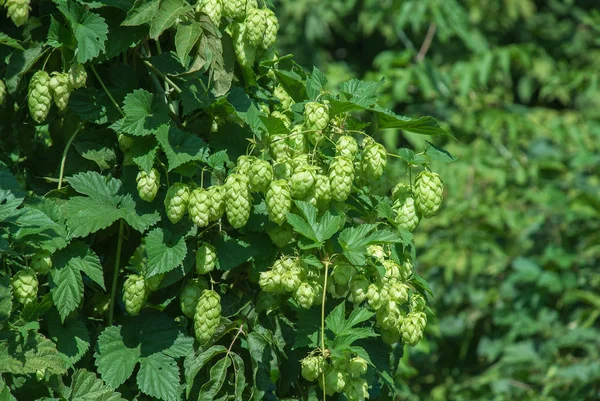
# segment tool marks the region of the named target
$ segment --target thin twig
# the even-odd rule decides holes
[[[99,82],[101,86],[113,104],[117,109],[122,116],[123,117],[125,117],[125,115],[121,108],[107,88],[99,75],[96,70],[93,64],[90,64],[90,67],[95,76]]]
[[[111,289],[111,295],[109,309],[109,316],[108,325],[112,327],[114,313],[114,309],[116,290],[120,265],[121,254],[123,238],[124,224],[123,219],[120,219],[120,224],[119,228],[118,241],[116,255],[114,273]]]
[[[64,172],[68,151],[73,141],[80,131],[82,127],[78,127],[68,141],[63,152],[63,156],[62,156],[59,175],[58,184],[59,191],[62,187],[62,183],[64,175]]]
[[[426,36],[419,51],[419,52],[416,57],[416,61],[419,62],[423,61],[429,49],[437,29],[437,24],[433,23],[430,23]]]
[[[182,90],[169,78],[163,73],[154,66],[147,60],[142,60],[145,65],[149,68],[157,75],[170,85],[177,93],[181,94]]]

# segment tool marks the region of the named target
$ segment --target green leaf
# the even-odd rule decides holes
[[[125,117],[118,126],[114,124],[111,127],[122,133],[126,133],[136,136],[143,136],[150,135],[169,123],[170,120],[164,106],[157,96],[156,99],[153,94],[143,89],[136,89],[125,97],[123,104],[123,110]]]
[[[319,221],[317,221],[317,209],[307,202],[299,201],[294,201],[301,212],[302,217],[288,212],[288,223],[300,234],[320,245],[333,236],[338,230],[343,221],[343,216],[333,216],[329,211],[325,212]]]
[[[157,15],[160,3],[160,0],[136,0],[132,8],[128,12],[126,19],[122,23],[122,25],[129,26],[134,26],[141,25],[148,22],[151,22]]]
[[[278,70],[274,70],[276,76],[278,80],[287,93],[293,98],[295,102],[303,102],[306,98],[306,89],[303,78],[296,72],[294,71]]]
[[[23,341],[19,335],[17,337],[12,331],[9,337],[4,336],[3,341],[0,341],[0,373],[9,373],[17,375],[35,374],[37,370],[41,370],[45,369],[48,373],[61,375],[66,373],[67,369],[64,361],[57,350],[55,344],[51,341],[36,333],[29,334]]]
[[[101,91],[95,88],[82,88],[72,92],[69,102],[69,109],[82,119],[97,124],[103,124],[117,120],[120,116],[118,109],[112,103],[104,91]]]
[[[221,345],[215,345],[205,350],[198,350],[195,354],[191,354],[184,360],[185,378],[185,382],[187,383],[186,396],[189,398],[194,382],[195,377],[200,371],[210,360],[216,356],[227,352],[227,348]]]
[[[197,161],[206,162],[208,155],[208,145],[201,139],[197,136],[191,133],[183,131],[175,127],[169,126],[163,126],[156,134],[157,139],[164,151],[167,157],[169,165],[169,172],[188,162]]]
[[[192,7],[184,0],[162,0],[157,13],[153,16],[150,28],[150,37],[156,40],[164,31],[172,26],[180,15],[192,9]]]
[[[107,39],[108,30],[108,26],[103,18],[74,2],[65,0],[58,0],[58,8],[66,18],[70,25],[74,35],[77,40],[76,56],[79,63],[84,63],[91,60],[96,57],[105,50],[105,43]]]
[[[68,401],[126,401],[119,392],[117,392],[108,386],[93,373],[83,369],[79,369],[74,372],[72,378],[70,388],[65,390],[63,394],[64,399]]]
[[[10,316],[12,308],[12,292],[11,279],[10,275],[5,275],[0,278],[0,329],[2,329],[8,320]]]
[[[213,244],[215,247],[218,259],[218,269],[222,271],[229,270],[251,260],[261,252],[268,241],[264,236],[260,235],[256,237],[249,237],[233,238],[225,234],[218,237]]]
[[[103,380],[107,382],[111,387],[116,388],[125,382],[131,375],[141,355],[140,347],[133,348],[125,344],[124,335],[125,329],[121,326],[109,326],[102,332],[98,338],[98,350],[95,354],[95,363],[100,374]]]
[[[422,135],[443,135],[452,137],[453,136],[439,125],[438,121],[431,117],[422,117],[415,119],[409,117],[398,115],[390,110],[377,106],[372,110],[376,115],[378,119],[378,129],[396,128]]]
[[[210,372],[210,378],[201,388],[198,397],[198,401],[212,401],[221,389],[225,381],[228,368],[231,366],[231,358],[225,357],[218,361],[211,367]]]
[[[306,83],[306,88],[307,94],[310,100],[314,101],[320,94],[327,82],[327,78],[320,70],[313,66],[313,71]]]
[[[137,377],[137,383],[140,390],[144,393],[153,397],[166,401],[178,401],[180,393],[179,386],[180,380],[179,373],[179,369],[175,360],[161,353],[157,353],[140,359],[140,368]]]
[[[82,319],[78,316],[68,319],[62,324],[58,314],[55,312],[47,315],[48,329],[50,337],[56,344],[58,351],[67,356],[72,365],[79,361],[89,349],[90,345],[90,338],[87,327]]]
[[[40,42],[34,42],[29,45],[29,47],[23,51],[16,50],[11,53],[5,75],[5,81],[6,87],[9,93],[14,96],[16,93],[21,79],[45,53]]]
[[[54,303],[59,311],[61,318],[63,322],[70,313],[78,307],[83,297],[83,281],[80,273],[83,272],[103,289],[105,289],[102,267],[98,256],[85,244],[81,242],[73,242],[66,248],[54,254],[53,257],[54,268],[50,271],[50,289]]]
[[[72,43],[74,39],[70,32],[68,28],[61,24],[51,15],[50,18],[50,26],[48,32],[48,37],[47,44],[55,48],[58,48],[64,45],[69,46],[76,45]]]
[[[185,61],[190,52],[196,44],[203,32],[200,23],[193,21],[194,22],[180,23],[177,27],[177,31],[175,37],[175,46],[178,57],[182,64],[185,65]]]
[[[166,229],[156,228],[148,233],[145,239],[148,252],[148,266],[147,277],[169,272],[182,264],[187,252],[184,235],[175,235]]]
[[[448,163],[452,162],[456,160],[449,152],[441,148],[440,148],[428,141],[427,142],[427,146],[425,152],[431,159],[443,163]]]
[[[246,388],[245,367],[244,362],[238,354],[231,352],[229,355],[232,361],[234,368],[235,377],[234,388],[234,396],[236,400],[242,400],[244,391]]]
[[[24,49],[21,45],[19,40],[13,38],[9,36],[5,33],[4,32],[0,32],[0,45],[5,45],[23,51]]]
[[[265,393],[271,387],[272,383],[270,373],[270,364],[272,351],[264,336],[256,332],[252,332],[248,334],[248,350],[252,359],[254,386],[255,387],[253,400],[262,400]]]

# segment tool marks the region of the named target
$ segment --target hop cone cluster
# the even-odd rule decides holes
[[[214,270],[216,263],[217,258],[216,249],[211,245],[207,243],[203,243],[198,249],[196,253],[196,270],[198,274],[206,274]]]
[[[427,171],[422,171],[417,177],[415,181],[414,192],[415,190],[415,202],[417,209],[422,216],[428,218],[435,216],[440,208],[443,200],[443,184],[438,174]]]
[[[226,192],[225,211],[229,222],[234,228],[238,229],[245,226],[250,216],[251,208],[251,197],[246,178],[239,174],[231,174],[225,181]]]
[[[67,73],[54,72],[51,77],[49,85],[51,89],[53,98],[55,103],[60,111],[66,110],[70,96],[71,92],[71,86],[69,82],[69,77]]]
[[[167,216],[172,223],[176,223],[182,219],[186,211],[190,196],[189,188],[184,183],[175,183],[169,188],[165,197],[164,203]]]
[[[275,44],[279,27],[279,23],[275,14],[272,10],[268,9],[264,10],[266,24],[265,28],[264,39],[262,42],[262,48],[266,50],[270,48]]]
[[[158,192],[159,187],[160,183],[160,174],[157,170],[153,168],[149,173],[143,170],[139,172],[136,178],[138,194],[141,199],[147,202],[152,202],[156,196]]]
[[[191,318],[194,316],[197,305],[201,295],[202,295],[203,291],[209,289],[208,282],[203,278],[195,278],[197,279],[190,280],[182,290],[180,294],[180,305],[181,309],[186,317]]]
[[[234,23],[232,30],[232,35],[235,53],[239,63],[242,67],[249,68],[254,64],[256,57],[256,48],[249,43],[248,36],[248,30],[245,23]]]
[[[30,5],[30,0],[7,0],[5,6],[7,9],[7,16],[12,20],[14,24],[18,27],[22,26],[27,21],[29,17]]]
[[[235,19],[239,18],[245,15],[245,0],[223,0],[223,16],[228,18]]]
[[[247,12],[245,23],[247,31],[247,39],[250,45],[256,48],[260,47],[265,38],[266,31],[267,27],[267,21],[266,12],[262,9],[257,8],[253,8]]]
[[[52,101],[52,95],[50,85],[50,76],[44,71],[37,71],[31,79],[28,91],[28,104],[31,117],[35,122],[40,123],[46,119],[50,109]]]
[[[17,301],[25,305],[36,300],[39,285],[38,282],[35,271],[31,269],[22,269],[12,277],[12,287],[13,293]]]
[[[136,274],[130,274],[127,278],[123,286],[123,300],[127,313],[134,316],[139,314],[148,296],[149,291],[143,277]]]
[[[312,167],[306,163],[301,163],[295,168],[293,173],[290,179],[290,188],[292,197],[296,199],[301,199],[307,196],[314,187],[316,181],[316,177]]]
[[[200,297],[197,304],[194,315],[194,330],[196,338],[201,345],[207,343],[214,334],[219,324],[221,312],[220,296],[215,291],[209,290],[205,290]]]

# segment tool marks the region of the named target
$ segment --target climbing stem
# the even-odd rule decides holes
[[[64,175],[64,172],[68,151],[73,141],[80,131],[82,127],[78,127],[69,139],[66,145],[65,146],[61,160],[59,176],[58,183],[58,189],[60,190],[62,187],[62,183]]]
[[[110,327],[113,323],[114,309],[116,290],[120,266],[121,253],[123,240],[124,230],[124,221],[121,219],[120,221],[117,248],[115,261],[115,265],[113,279],[111,289],[111,293],[109,309],[109,315],[108,324]]]
[[[125,117],[125,115],[121,108],[107,88],[99,75],[96,70],[93,64],[90,64],[90,67],[93,73],[110,100],[117,109],[122,116]]]
[[[328,273],[330,262],[328,258],[324,262],[325,271],[323,289],[322,295],[321,316],[321,353],[325,359],[325,309],[326,299],[327,283]],[[323,401],[326,401],[326,394],[325,385],[323,385],[323,397]],[[323,379],[323,384],[325,383],[325,374],[324,369],[322,373]]]

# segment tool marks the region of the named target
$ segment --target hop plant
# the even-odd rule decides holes
[[[3,80],[0,79],[0,106],[3,106],[5,102],[6,98],[6,87]]]
[[[274,175],[272,166],[268,161],[257,159],[250,168],[250,187],[252,191],[259,192],[263,192],[267,190],[272,180]]]
[[[303,309],[309,309],[313,306],[316,296],[318,296],[314,286],[307,282],[301,282],[294,294],[294,298]]]
[[[182,290],[180,294],[180,305],[181,309],[185,316],[191,318],[194,316],[196,307],[201,296],[204,290],[206,290],[209,288],[208,283],[204,278],[196,278],[188,282]]]
[[[223,16],[229,18],[236,19],[244,16],[245,12],[245,0],[223,0]]]
[[[370,182],[378,180],[382,176],[387,163],[387,154],[385,148],[380,143],[373,142],[364,149],[361,166],[362,168],[362,172],[366,180]]]
[[[201,345],[207,343],[214,334],[219,324],[221,315],[221,310],[220,297],[214,290],[205,290],[200,297],[197,304],[194,315],[194,330],[196,338]]]
[[[212,186],[207,189],[209,212],[209,221],[215,221],[221,218],[225,211],[225,190],[223,186]]]
[[[336,157],[331,163],[329,170],[329,177],[331,189],[331,195],[334,200],[340,202],[347,200],[352,190],[352,186],[354,179],[354,165],[349,159],[342,157]]]
[[[321,130],[325,129],[329,121],[329,107],[325,104],[320,103],[316,102],[309,102],[305,104],[304,116],[304,120],[305,128],[309,130]]]
[[[365,379],[359,378],[356,378],[349,380],[344,389],[344,392],[348,401],[363,401],[369,398],[368,383]]]
[[[267,22],[266,13],[264,9],[254,8],[246,12],[247,13],[245,21],[247,32],[247,38],[249,43],[255,48],[257,48],[262,45],[263,40],[264,42],[267,26]]]
[[[245,226],[250,216],[251,208],[251,196],[245,180],[240,174],[231,174],[225,181],[226,192],[225,211],[229,222],[234,228],[238,229]]]
[[[308,356],[301,360],[301,371],[302,377],[309,381],[315,381],[318,377],[322,375],[325,368],[325,360],[322,355],[317,355],[313,356]]]
[[[157,170],[153,168],[149,173],[143,170],[139,172],[136,178],[138,194],[141,199],[147,202],[152,202],[157,195],[160,183],[160,174]]]
[[[316,201],[316,205],[320,210],[324,210],[328,209],[332,198],[330,182],[329,178],[326,176],[321,174],[317,174],[314,189],[314,196]]]
[[[226,2],[229,0],[202,0],[198,7],[197,11],[201,12],[209,16],[209,17],[217,26],[220,25],[221,20],[223,12],[223,1]]]
[[[119,134],[118,137],[118,145],[120,150],[125,153],[131,150],[134,145],[135,142],[133,138],[125,134]]]
[[[440,208],[443,200],[443,184],[438,174],[428,171],[423,171],[416,178],[414,187],[415,197],[415,204],[417,209],[422,216],[428,218],[435,216]]]
[[[123,285],[123,300],[127,313],[134,316],[139,314],[148,296],[148,288],[144,279],[142,276],[135,274],[130,274],[127,278]]]
[[[236,57],[240,65],[245,68],[251,68],[255,62],[256,56],[256,48],[251,45],[248,40],[247,27],[245,23],[242,22],[233,24],[232,33],[233,44]]]
[[[272,158],[277,161],[281,161],[286,159],[290,157],[291,150],[286,140],[285,136],[281,135],[271,135],[269,138],[269,145],[270,153]]]
[[[82,64],[73,64],[70,68],[68,74],[69,82],[72,88],[75,89],[81,88],[86,86],[87,78],[87,72]]]
[[[27,21],[29,17],[30,5],[30,0],[7,0],[5,6],[7,9],[7,16],[12,20],[14,24],[18,27],[22,26]]]
[[[397,225],[406,229],[411,232],[418,226],[419,222],[419,217],[416,208],[414,198],[408,196],[403,203],[397,203],[394,208],[396,214],[395,221]]]
[[[314,187],[316,181],[316,177],[313,168],[307,164],[302,164],[295,168],[290,180],[290,186],[291,196],[296,199],[300,199],[306,197]]]
[[[278,84],[274,87],[273,94],[273,95],[279,100],[281,104],[281,108],[284,110],[288,110],[291,106],[294,103],[292,98],[284,88],[279,84]]]
[[[199,227],[205,227],[209,224],[210,206],[210,198],[207,190],[201,188],[197,188],[191,192],[188,204],[188,210],[191,221]]]
[[[284,180],[276,180],[271,182],[271,183],[265,197],[269,219],[276,224],[281,225],[287,220],[287,215],[291,209],[291,192],[288,183]]]
[[[325,379],[325,388],[327,395],[332,395],[341,392],[344,388],[346,384],[346,376],[345,372],[337,369],[333,368],[326,374]]]
[[[190,196],[189,188],[184,183],[174,183],[168,190],[164,202],[166,213],[168,218],[172,223],[176,223],[182,219],[186,211]]]
[[[53,264],[51,256],[49,252],[45,251],[41,251],[34,255],[32,258],[30,266],[37,272],[41,274],[47,274],[51,269]]]
[[[425,312],[410,312],[402,321],[401,328],[402,338],[404,343],[414,346],[421,340],[423,336],[423,332],[427,322],[427,318]]]
[[[272,241],[277,247],[282,248],[291,243],[295,235],[293,228],[288,224],[283,224],[281,225],[277,225],[267,231],[267,233]]]
[[[266,50],[270,48],[275,44],[279,27],[279,23],[277,18],[274,12],[268,8],[264,10],[266,24],[265,28],[264,39],[262,42],[262,48]]]
[[[367,295],[370,284],[369,280],[368,280],[363,276],[354,276],[350,283],[350,298],[349,296],[350,301],[356,304],[360,304],[367,299]]]
[[[348,373],[354,378],[362,376],[366,374],[368,367],[367,361],[359,356],[357,356],[350,359],[348,363]]]
[[[37,277],[34,270],[30,269],[22,269],[12,277],[12,290],[17,301],[25,305],[36,300],[39,285]]]
[[[159,288],[162,281],[164,277],[164,274],[158,274],[147,278],[145,278],[145,280],[146,286],[149,292],[151,292],[155,291]]]
[[[252,167],[258,159],[253,156],[242,155],[238,159],[236,165],[235,172],[239,174],[243,178],[247,179],[250,174]]]
[[[71,88],[68,75],[66,73],[54,72],[51,77],[49,84],[55,104],[60,111],[66,110],[70,96]]]
[[[198,274],[205,274],[211,272],[215,267],[217,258],[216,249],[211,245],[207,243],[203,243],[198,249],[196,253],[196,270]]]
[[[336,156],[340,156],[352,161],[357,156],[358,152],[358,145],[356,141],[352,136],[347,135],[343,135],[338,138],[336,145]]]
[[[35,122],[40,123],[46,119],[50,109],[52,101],[49,75],[44,71],[37,71],[33,76],[30,82],[28,92],[28,104],[31,117]]]

